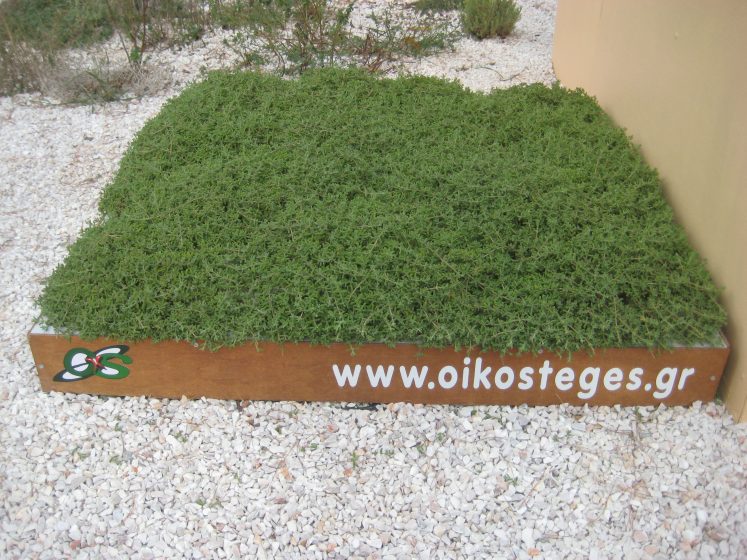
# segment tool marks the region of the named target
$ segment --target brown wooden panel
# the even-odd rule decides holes
[[[729,347],[677,348],[670,351],[652,351],[640,348],[600,350],[592,354],[584,351],[562,356],[553,353],[500,355],[496,352],[423,348],[408,343],[395,346],[368,344],[360,346],[261,343],[209,352],[185,342],[129,342],[106,339],[91,341],[32,331],[29,340],[43,390],[107,395],[235,399],[274,400],[479,404],[542,405],[563,403],[601,405],[682,405],[713,399],[729,353]],[[64,369],[63,360],[73,347],[87,349],[94,363],[96,350],[112,345],[127,345],[128,365],[115,358],[111,361],[127,368],[122,379],[105,378],[102,364],[79,364],[75,367],[97,373],[80,380],[65,382],[53,380]],[[377,376],[377,371],[390,379],[387,387]],[[348,366],[348,381],[338,381]],[[355,387],[349,380],[359,371]]]

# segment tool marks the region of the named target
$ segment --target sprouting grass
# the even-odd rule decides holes
[[[109,100],[118,98],[126,70],[111,66],[97,72],[90,68],[69,68],[65,65],[60,66],[60,56],[66,49],[93,45],[107,39],[117,32],[123,39],[122,47],[128,39],[134,44],[125,49],[131,62],[141,62],[144,50],[162,42],[178,42],[196,38],[200,33],[204,18],[202,10],[195,0],[162,0],[147,2],[134,2],[130,0],[6,0],[0,4],[0,95],[39,90],[46,84],[50,90],[64,91],[82,80],[86,87],[74,88],[69,96],[77,100],[84,98]],[[102,95],[88,96],[93,89],[101,89]],[[71,81],[67,79],[71,74],[79,77]]]
[[[430,346],[478,346],[501,350],[572,350],[591,347],[660,346],[711,341],[725,321],[715,288],[700,258],[689,246],[664,199],[657,174],[591,98],[582,93],[532,84],[486,94],[468,92],[455,83],[420,77],[380,80],[357,70],[313,70],[293,81],[254,73],[215,73],[169,102],[139,133],[100,202],[101,220],[84,232],[47,283],[39,304],[46,323],[60,330],[95,337],[203,340],[212,345],[233,345],[252,340],[332,342],[413,341]]]
[[[224,10],[222,2],[212,2],[206,5],[198,0],[97,0],[6,0],[0,4],[0,41],[20,41],[47,52],[63,48],[87,46],[109,38],[117,31],[129,34],[133,29],[138,33],[146,33],[148,41],[154,44],[167,39],[167,33],[171,33],[170,41],[187,40],[190,33],[199,35],[212,19],[231,22],[237,22],[234,12],[249,12],[247,1],[237,0]]]
[[[6,0],[0,4],[0,19],[4,21],[0,28],[0,41],[14,39],[27,42],[36,46],[43,44],[49,49],[53,48],[83,46],[108,38],[113,34],[113,28],[105,0]]]
[[[410,5],[417,10],[423,12],[427,12],[434,11],[438,12],[462,9],[465,0],[417,0]]]

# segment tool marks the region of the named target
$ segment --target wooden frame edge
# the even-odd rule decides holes
[[[682,405],[713,400],[731,349],[725,337],[723,347],[677,347],[666,351],[641,348],[607,348],[561,355],[553,353],[501,353],[476,349],[426,348],[411,344],[384,345],[376,344],[350,345],[338,342],[327,346],[298,343],[257,342],[211,352],[186,342],[131,342],[102,338],[89,341],[34,329],[27,335],[43,390],[118,396],[182,397],[227,399],[368,402],[410,402],[428,404],[455,404],[544,405],[566,403],[577,405]]]

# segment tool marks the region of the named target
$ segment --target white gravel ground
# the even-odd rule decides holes
[[[734,425],[722,406],[710,404],[684,409],[539,408],[415,406],[398,404],[360,411],[335,404],[253,403],[106,398],[41,393],[25,338],[37,311],[33,303],[43,280],[64,257],[66,248],[95,213],[96,200],[133,136],[170,96],[199,75],[200,67],[230,63],[219,36],[211,36],[203,45],[154,57],[172,77],[172,86],[160,96],[90,107],[59,106],[34,94],[0,99],[0,429],[0,555],[5,558],[608,558],[747,558],[747,427]],[[517,36],[506,41],[462,41],[457,52],[412,64],[410,70],[459,78],[470,87],[484,90],[521,81],[554,81],[550,62],[554,1],[523,1],[524,15]]]

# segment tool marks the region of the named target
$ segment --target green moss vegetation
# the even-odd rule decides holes
[[[85,231],[47,283],[39,304],[46,323],[62,331],[132,340],[143,338],[201,340],[214,347],[256,340],[331,342],[413,341],[430,346],[481,346],[485,348],[564,351],[592,347],[653,346],[711,341],[725,320],[714,285],[698,255],[691,249],[663,197],[659,179],[618,127],[585,94],[534,84],[486,94],[468,92],[455,83],[420,77],[379,80],[359,70],[312,69],[295,81],[251,73],[215,73],[168,103],[140,132],[122,161],[118,174],[102,195],[100,219]]]

